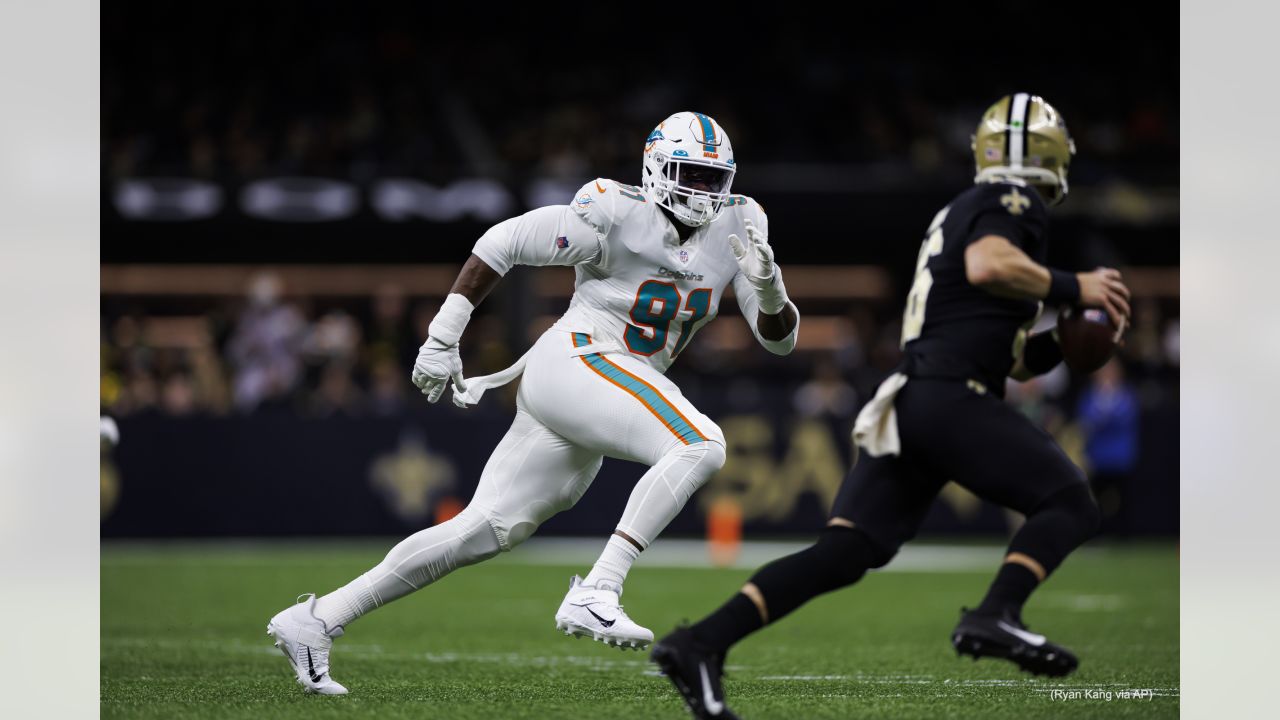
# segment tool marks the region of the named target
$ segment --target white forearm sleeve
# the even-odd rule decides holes
[[[758,342],[766,349],[775,355],[787,355],[792,352],[796,344],[800,320],[798,309],[790,300],[786,300],[786,305],[792,307],[796,314],[796,325],[788,335],[781,340],[768,340],[761,335],[758,326],[758,316],[760,312],[759,301],[752,285],[743,274],[739,273],[733,280],[735,293],[740,308]],[[778,284],[781,284],[781,268],[776,268]]]
[[[546,206],[504,221],[490,228],[477,242],[472,252],[498,273],[504,275],[515,265],[543,266],[557,265],[561,266],[595,262],[600,256],[600,243],[597,232],[567,206]]]
[[[433,338],[448,346],[452,346],[458,343],[475,308],[465,296],[457,293],[450,293],[429,326],[429,338]]]

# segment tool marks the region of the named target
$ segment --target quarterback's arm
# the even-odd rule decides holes
[[[1026,335],[1018,350],[1015,363],[1009,374],[1009,378],[1022,382],[1050,371],[1062,361],[1063,357],[1057,338],[1056,330],[1047,330],[1042,332]]]
[[[734,289],[740,310],[748,322],[757,341],[770,352],[779,355],[787,355],[794,349],[798,335],[799,315],[796,306],[789,299],[777,314],[768,314],[761,310],[756,291],[744,273],[738,273],[733,280]]]
[[[1026,300],[1042,300],[1048,297],[1052,282],[1052,274],[1050,270],[1034,261],[1005,237],[998,235],[986,235],[968,246],[964,251],[966,277],[969,283],[995,295]]]
[[[1034,261],[1008,239],[1000,235],[988,234],[971,243],[964,251],[966,279],[973,285],[998,296],[1035,301],[1043,300],[1055,305],[1075,304],[1106,309],[1117,328],[1123,328],[1129,315],[1129,291],[1123,284],[1119,271],[1103,268],[1087,273],[1071,273],[1042,266]]]

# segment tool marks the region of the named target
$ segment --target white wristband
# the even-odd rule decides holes
[[[770,285],[764,288],[757,288],[757,299],[760,312],[770,315],[776,315],[782,312],[789,301],[783,280],[781,268],[775,265],[773,281]]]
[[[452,346],[458,343],[473,311],[474,307],[466,297],[457,293],[450,293],[429,326],[429,337],[441,342],[446,346]]]

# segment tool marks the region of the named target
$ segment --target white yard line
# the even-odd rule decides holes
[[[1043,607],[1049,607],[1078,612],[1115,612],[1129,604],[1128,598],[1122,595],[1106,594],[1073,594],[1054,592],[1045,592],[1037,595],[1037,603]]]
[[[330,553],[335,550],[347,555],[368,554],[372,560],[393,545],[393,541],[352,540],[347,542],[323,539],[314,541],[244,541],[106,542],[101,557],[102,567],[121,567],[171,563],[240,567],[279,567],[282,563],[279,552],[290,553],[287,564],[292,567],[330,566],[335,561]],[[1005,548],[995,545],[908,544],[882,572],[921,572],[988,573],[998,566]],[[500,555],[491,563],[537,566],[590,566],[604,547],[604,538],[531,538],[513,552]],[[640,556],[637,566],[655,568],[714,568],[706,541],[686,539],[659,539]],[[742,544],[734,561],[725,567],[736,569],[753,569],[772,560],[805,549],[809,542],[748,541]]]
[[[334,658],[360,661],[369,659],[438,664],[480,663],[536,667],[574,667],[603,672],[615,670],[641,671],[645,675],[660,676],[643,653],[627,656],[528,655],[517,653],[477,653],[387,652],[378,644],[337,643]],[[855,673],[835,675],[757,675],[756,679],[768,681],[845,682],[852,684],[897,685],[937,685],[949,687],[965,687],[1024,688],[1033,692],[1104,690],[1149,690],[1157,697],[1179,697],[1180,689],[1176,687],[1136,688],[1130,683],[1115,682],[1058,684],[1047,679],[957,679],[925,675]],[[249,655],[278,655],[279,651],[266,638],[262,645],[212,640],[169,640],[122,636],[102,638],[101,644],[104,651],[114,648],[180,650],[202,649]],[[755,675],[751,666],[734,664],[726,668],[735,674]]]

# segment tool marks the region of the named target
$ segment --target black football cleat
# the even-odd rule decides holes
[[[651,660],[659,665],[661,671],[674,685],[694,717],[700,720],[739,720],[737,716],[725,705],[721,680],[723,673],[723,657],[714,653],[695,641],[689,627],[679,627],[656,643],[651,653]]]
[[[1078,666],[1078,660],[1072,652],[1063,647],[1048,641],[1044,636],[1029,632],[1015,613],[1007,610],[999,614],[962,610],[962,617],[950,637],[958,655],[970,655],[976,660],[981,657],[994,657],[1007,659],[1031,674],[1059,677],[1071,674]]]

